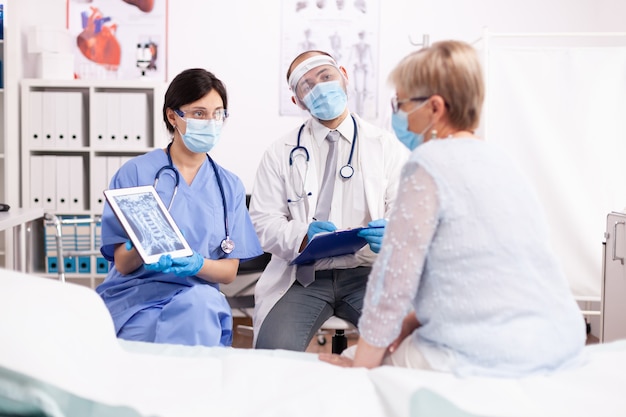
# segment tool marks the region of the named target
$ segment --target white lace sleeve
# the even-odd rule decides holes
[[[409,161],[403,169],[397,197],[385,234],[383,244],[368,281],[363,310],[359,325],[360,334],[371,346],[386,347],[399,335],[403,318],[413,307],[412,303],[416,296],[426,255],[437,225],[439,202],[436,184],[431,175],[414,161]]]

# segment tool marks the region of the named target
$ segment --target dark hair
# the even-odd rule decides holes
[[[224,84],[215,75],[210,72],[200,68],[194,68],[185,70],[176,76],[170,84],[165,94],[163,109],[163,118],[167,129],[172,135],[174,132],[174,127],[169,123],[166,110],[169,108],[176,110],[188,103],[191,103],[200,99],[214,89],[218,92],[223,102],[224,109],[227,109],[227,93]]]

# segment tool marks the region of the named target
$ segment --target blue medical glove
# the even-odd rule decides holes
[[[198,253],[194,251],[192,255],[188,257],[173,258],[172,261],[171,267],[170,267],[162,272],[173,273],[177,276],[181,277],[194,276],[199,272],[202,267],[204,263],[204,257]]]
[[[132,242],[129,240],[128,239],[125,243],[125,247],[127,251],[128,251],[132,250],[133,246]]]
[[[311,241],[314,235],[323,232],[332,232],[338,229],[332,222],[326,221],[315,221],[310,224],[308,229],[307,234],[308,241]]]
[[[171,267],[173,261],[171,255],[163,255],[159,258],[158,262],[150,264],[145,264],[144,267],[146,270],[156,272],[163,272],[167,269]]]
[[[382,243],[387,223],[387,219],[378,219],[368,223],[369,228],[359,231],[357,235],[364,238],[369,245],[371,250],[375,253],[379,253]]]

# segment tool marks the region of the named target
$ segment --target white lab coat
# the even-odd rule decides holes
[[[263,156],[257,172],[250,205],[250,215],[264,251],[272,254],[272,258],[256,284],[255,291],[255,307],[253,319],[254,331],[254,344],[263,320],[274,305],[290,287],[295,279],[296,266],[288,265],[290,261],[298,255],[300,247],[316,209],[317,193],[321,179],[317,171],[311,136],[307,134],[302,135],[300,144],[309,150],[310,156],[308,172],[304,189],[312,194],[298,202],[293,201],[296,194],[291,179],[293,174],[289,164],[290,153],[297,143],[298,128],[272,144]],[[367,210],[373,220],[388,216],[397,191],[401,169],[408,157],[409,151],[393,134],[368,123],[354,115],[358,128],[358,135],[355,156],[358,152],[358,165],[354,169],[362,172]],[[305,125],[305,132],[313,122],[309,119]]]

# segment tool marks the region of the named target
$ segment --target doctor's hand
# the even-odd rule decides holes
[[[387,219],[377,219],[379,220],[374,220],[368,223],[368,228],[363,230],[359,231],[357,235],[364,238],[369,245],[371,250],[375,253],[379,253],[382,243],[387,223]]]
[[[315,221],[310,224],[308,228],[307,235],[308,241],[311,241],[314,235],[323,232],[332,232],[338,229],[332,222],[326,221]]]
[[[154,272],[163,272],[172,266],[172,258],[169,254],[167,255],[163,255],[159,258],[158,262],[150,264],[145,264],[144,267],[146,270]]]
[[[203,266],[204,262],[204,257],[198,253],[194,251],[192,255],[188,257],[184,257],[174,258],[172,260],[171,266],[162,272],[169,273],[174,273],[176,276],[181,277],[194,276],[200,271]]]

